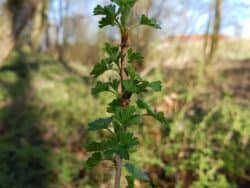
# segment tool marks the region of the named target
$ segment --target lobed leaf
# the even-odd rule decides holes
[[[97,77],[104,73],[106,71],[111,69],[112,67],[112,62],[108,59],[103,59],[101,62],[96,64],[90,74],[93,75],[95,76],[93,77]]]
[[[107,110],[107,112],[112,113],[113,113],[117,110],[116,109],[120,107],[120,101],[118,99],[114,99],[111,103],[109,103]]]
[[[133,178],[143,181],[149,181],[149,178],[148,177],[144,172],[137,168],[133,165],[129,163],[128,162],[125,166],[126,169],[128,173],[130,173]]]
[[[111,82],[110,83],[110,87],[116,91],[118,91],[119,86],[120,82],[120,80],[115,79]]]
[[[86,163],[88,169],[91,169],[95,167],[102,159],[101,153],[100,152],[96,152],[94,153],[93,153],[91,157],[89,157]]]
[[[86,145],[88,146],[85,147],[87,151],[92,152],[99,151],[103,150],[103,144],[98,142],[92,142]]]
[[[115,62],[117,63],[119,62],[120,52],[119,47],[117,46],[115,46],[109,43],[105,43],[105,49],[104,47],[105,52],[109,55],[109,59],[111,62]]]
[[[109,91],[111,91],[109,89],[110,83],[108,82],[102,82],[98,81],[94,87],[93,87],[91,91],[92,93],[92,95],[96,96],[98,94],[102,92]]]
[[[127,188],[134,188],[134,178],[131,176],[126,176],[126,179],[128,184]]]
[[[131,63],[135,61],[140,62],[141,62],[145,59],[144,58],[141,53],[137,52],[134,52],[132,48],[129,48],[128,51],[128,62]]]
[[[119,8],[118,12],[121,14],[120,19],[121,24],[124,26],[126,23],[128,19],[128,17],[130,13],[132,8],[135,4],[137,0],[110,0],[113,2],[117,4]]]
[[[140,24],[143,25],[145,25],[153,27],[157,29],[161,29],[160,25],[157,23],[156,19],[152,18],[148,18],[146,15],[142,15],[140,20]]]
[[[141,119],[140,115],[136,113],[136,108],[133,106],[129,106],[127,107],[122,107],[116,108],[115,113],[113,118],[115,122],[116,121],[119,122],[120,125],[126,126],[130,126],[135,124],[139,124],[141,120]]]
[[[134,146],[138,145],[138,139],[134,137],[132,133],[126,132],[123,130],[120,131],[113,135],[104,142],[104,155],[108,158],[112,158],[113,155],[116,154],[120,156],[122,158],[126,160],[129,160],[129,150],[133,149]]]
[[[135,93],[140,94],[138,93],[146,92],[147,90],[148,85],[149,83],[147,81],[143,80],[139,80],[127,79],[129,80],[125,80],[121,83],[123,83],[123,88],[124,86],[125,90],[131,93]]]
[[[94,10],[94,15],[103,15],[104,17],[103,16],[99,22],[99,27],[102,28],[109,25],[114,26],[116,23],[115,22],[117,14],[116,13],[116,6],[111,4],[112,5],[108,5],[103,7],[101,5],[97,5],[95,9]]]
[[[147,104],[141,100],[139,99],[138,101],[137,99],[137,103],[136,101],[138,107],[142,109],[145,109],[147,111],[147,115],[151,116],[160,122],[166,124],[168,121],[164,115],[164,113],[162,112],[157,112],[151,109],[148,104]]]
[[[155,91],[157,92],[161,91],[162,88],[161,81],[155,81],[150,83],[149,83],[148,87],[149,87]]]
[[[95,131],[108,128],[108,127],[112,121],[112,117],[107,117],[109,118],[101,118],[94,121],[90,123],[89,124],[88,130],[91,131]]]
[[[142,81],[143,81],[141,77],[135,70],[131,65],[128,65],[126,69],[129,77],[133,80]]]

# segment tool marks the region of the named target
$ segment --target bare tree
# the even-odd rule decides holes
[[[41,41],[41,37],[45,30],[48,25],[48,19],[47,15],[48,7],[48,0],[41,0],[43,1],[38,1],[36,6],[36,10],[34,13],[33,17],[33,21],[31,35],[31,44],[33,49],[37,49],[40,45]]]
[[[0,39],[1,43],[0,48],[0,63],[8,56],[11,51],[15,46],[21,34],[24,29],[28,24],[30,20],[32,20],[35,15],[35,20],[39,20],[41,19],[37,17],[41,16],[41,13],[42,5],[40,7],[40,3],[42,4],[47,1],[48,0],[7,0],[7,2],[2,6],[4,6],[1,18],[4,20],[0,23],[4,23],[0,26]],[[37,39],[38,39],[38,32],[34,31],[33,37]],[[38,14],[35,13],[38,11]]]
[[[222,0],[215,0],[215,3],[214,8],[215,12],[213,24],[213,30],[211,35],[211,39],[209,53],[207,59],[207,63],[213,63],[217,55],[217,53],[219,42],[220,36],[221,18]]]

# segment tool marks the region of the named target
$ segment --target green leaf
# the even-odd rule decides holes
[[[121,54],[118,46],[115,46],[109,43],[105,43],[105,47],[104,49],[108,55],[110,57],[108,58],[111,62],[115,62],[116,64],[119,63],[119,59]]]
[[[94,168],[102,159],[101,153],[99,152],[95,152],[97,153],[93,153],[91,157],[89,157],[86,163],[87,164],[87,168],[90,169]]]
[[[112,88],[116,91],[118,91],[119,86],[120,82],[119,80],[115,79],[110,83],[111,88]]]
[[[149,83],[148,82],[143,80],[139,81],[140,80],[127,79],[129,80],[124,80],[123,82],[123,86],[125,89],[127,91],[131,93],[138,93],[136,94],[140,93],[145,92],[148,90],[146,89]]]
[[[153,27],[157,29],[161,29],[160,25],[157,23],[156,19],[152,18],[148,18],[146,15],[142,15],[140,20],[140,24],[143,25],[145,25]]]
[[[90,131],[94,131],[108,128],[108,127],[112,121],[112,117],[107,117],[109,118],[101,118],[94,121],[90,123],[89,124],[88,130]]]
[[[140,123],[141,119],[140,115],[136,113],[136,108],[133,106],[129,106],[127,107],[120,107],[116,109],[115,113],[113,119],[114,117],[114,121],[119,122],[120,125],[125,126],[129,126],[133,125],[138,124]]]
[[[113,2],[117,4],[119,8],[119,11],[117,11],[121,13],[120,20],[121,23],[124,27],[128,19],[128,17],[130,13],[132,8],[135,4],[137,0],[110,0]]]
[[[118,99],[114,99],[110,104],[109,102],[109,105],[107,109],[107,112],[112,113],[113,113],[117,110],[116,109],[120,107],[120,101]]]
[[[115,3],[119,6],[121,7],[122,6],[128,6],[132,8],[135,4],[137,1],[138,0],[110,0]]]
[[[161,81],[157,81],[149,83],[148,87],[152,88],[155,92],[156,90],[156,92],[161,91],[162,88]]]
[[[134,137],[132,133],[126,132],[124,130],[121,130],[114,135],[113,135],[104,142],[104,155],[108,158],[112,158],[113,154],[117,154],[118,155],[122,158],[126,160],[129,160],[129,150],[133,149],[134,147],[134,146],[138,145],[138,139],[135,137]]]
[[[139,100],[141,99],[137,100],[137,105],[139,108],[148,110],[149,108],[148,104],[147,104],[141,100]]]
[[[111,69],[112,67],[112,63],[111,65],[112,61],[111,63],[108,59],[103,59],[100,63],[96,64],[90,74],[95,76],[96,77],[100,76],[102,74],[106,71]]]
[[[164,113],[162,112],[157,112],[151,109],[148,104],[147,104],[141,100],[139,100],[141,99],[137,100],[137,106],[142,109],[145,109],[147,111],[147,115],[151,116],[160,122],[166,124],[168,121],[164,115]]]
[[[130,79],[128,80],[123,80],[122,84],[123,82],[123,87],[124,87],[126,91],[133,93],[137,93],[139,91],[136,83],[135,80]]]
[[[92,88],[92,95],[96,96],[98,94],[102,92],[109,91],[110,91],[109,88],[109,83],[103,82],[98,81],[95,86],[96,87]]]
[[[117,153],[122,159],[129,160],[130,156],[129,155],[128,149],[127,151],[126,148],[120,147],[118,147],[116,151],[116,155]]]
[[[96,151],[100,151],[103,150],[103,144],[98,142],[92,142],[86,145],[88,146],[85,147],[87,151],[92,152]]]
[[[94,10],[94,15],[103,15],[104,17],[103,16],[99,22],[99,27],[101,28],[109,25],[114,26],[115,24],[115,20],[117,15],[116,14],[116,9],[115,5],[108,5],[103,7],[99,5],[97,5],[97,6]]]
[[[134,136],[132,133],[123,131],[120,131],[117,135],[118,139],[120,142],[121,146],[127,150],[131,149],[135,146],[139,144],[138,139],[135,137]]]
[[[106,51],[108,55],[112,57],[112,56],[116,56],[117,55],[119,51],[119,47],[117,46],[115,46],[107,42],[106,41],[104,50]]]
[[[111,82],[102,82],[98,81],[94,87],[92,88],[92,92],[91,90],[93,96],[97,96],[99,93],[104,92],[111,92],[116,94],[118,93],[118,89],[120,82],[120,81],[115,79]]]
[[[131,65],[128,65],[127,70],[126,68],[129,77],[133,80],[142,81],[142,78],[140,76]]]
[[[134,178],[131,176],[126,176],[127,184],[128,182],[128,187],[126,188],[134,188]]]
[[[155,119],[162,123],[166,123],[166,119],[163,112],[153,112],[155,113],[151,114]]]
[[[106,13],[105,9],[103,9],[105,8],[100,5],[97,5],[94,10],[94,15],[105,15]]]
[[[131,63],[135,61],[140,62],[141,62],[145,59],[144,58],[141,54],[142,53],[137,52],[134,52],[132,48],[129,48],[128,51],[128,62]]]
[[[128,162],[125,166],[126,169],[128,173],[130,173],[133,178],[143,181],[149,181],[149,178],[148,177],[144,172],[137,168],[133,165],[129,163]]]

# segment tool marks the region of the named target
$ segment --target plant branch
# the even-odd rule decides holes
[[[120,188],[121,175],[122,171],[122,160],[118,154],[115,159],[115,167],[116,171],[115,178],[114,188]]]
[[[125,69],[126,67],[126,57],[128,46],[128,33],[126,29],[122,30],[121,31],[121,42],[120,46],[121,50],[121,54],[119,70],[121,87],[121,106],[127,106],[128,104],[126,100],[126,99],[123,98],[124,94],[123,81],[125,79],[126,75]],[[115,183],[114,188],[120,188],[121,175],[122,169],[122,160],[120,156],[118,154],[115,159]]]

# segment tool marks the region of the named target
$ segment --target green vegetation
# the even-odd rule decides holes
[[[99,117],[109,116],[105,108],[113,94],[107,93],[100,95],[98,100],[91,96],[90,84],[95,82],[86,76],[91,69],[80,64],[67,67],[45,55],[31,54],[15,52],[9,60],[1,69],[0,74],[0,103],[1,107],[0,114],[1,119],[0,130],[1,134],[0,141],[0,160],[1,168],[0,177],[1,187],[35,187],[42,188],[70,186],[79,188],[92,187],[97,187],[101,184],[112,187],[112,177],[111,164],[105,162],[100,164],[91,171],[87,171],[84,165],[87,157],[84,147],[89,140],[99,140],[108,135],[101,132],[96,135],[88,133],[87,128],[88,122]],[[169,131],[149,117],[142,117],[145,125],[137,127],[133,126],[132,130],[142,145],[129,157],[137,166],[142,167],[148,176],[151,187],[159,187],[179,185],[184,181],[186,172],[190,172],[190,181],[193,187],[241,187],[249,181],[247,173],[250,167],[249,123],[249,94],[245,91],[238,92],[238,87],[245,88],[247,83],[240,81],[249,74],[245,66],[241,69],[232,67],[230,69],[215,71],[213,77],[199,76],[197,69],[161,69],[157,68],[146,77],[150,80],[159,79],[164,79],[163,92],[145,94],[144,101],[154,104],[155,108],[162,110],[172,119],[169,137],[165,137]],[[172,94],[178,95],[172,100],[180,105],[174,108],[164,101]],[[136,186],[147,187],[142,183],[136,182]],[[79,72],[79,75],[74,73],[75,66]]]
[[[115,46],[106,42],[104,50],[106,53],[107,57],[96,64],[91,72],[92,75],[96,78],[108,71],[114,71],[114,76],[110,77],[108,82],[97,81],[96,85],[92,89],[92,94],[96,97],[99,93],[108,92],[112,93],[114,97],[109,104],[106,111],[111,114],[107,117],[97,119],[89,124],[88,131],[98,131],[105,130],[110,134],[106,138],[100,141],[91,142],[85,147],[88,151],[93,153],[87,161],[87,167],[91,169],[97,165],[103,160],[109,160],[114,162],[115,169],[114,188],[120,188],[121,177],[123,166],[126,168],[128,175],[126,176],[128,185],[129,188],[133,188],[135,179],[143,181],[149,181],[147,175],[129,162],[131,153],[135,151],[135,148],[139,143],[138,139],[130,129],[135,125],[138,125],[142,123],[142,116],[151,116],[162,123],[167,124],[167,121],[163,113],[157,112],[151,109],[149,105],[140,99],[136,101],[130,99],[136,94],[142,96],[142,94],[151,91],[161,91],[162,86],[160,81],[149,82],[143,79],[136,71],[133,64],[141,61],[145,58],[138,52],[135,52],[128,44],[129,35],[132,28],[127,24],[131,11],[137,0],[125,1],[113,0],[111,4],[103,7],[99,4],[94,10],[94,14],[103,16],[99,23],[99,27],[102,28],[106,26],[115,26],[120,30],[121,40],[120,46]],[[138,22],[138,25],[145,25],[160,29],[159,25],[155,19],[151,19],[144,15],[143,14]]]
[[[43,53],[28,52],[20,49],[12,52],[9,58],[0,66],[0,188],[88,188],[113,187],[114,177],[114,167],[111,161],[102,160],[105,156],[109,159],[117,155],[123,158],[123,175],[121,181],[121,188],[128,186],[139,188],[182,188],[186,187],[197,188],[242,188],[249,187],[250,157],[250,110],[249,77],[250,67],[247,40],[227,40],[221,42],[218,62],[207,67],[197,54],[202,54],[200,42],[182,43],[181,51],[185,51],[180,58],[192,62],[192,66],[154,66],[152,70],[148,71],[144,79],[134,69],[138,62],[144,61],[147,67],[156,62],[150,60],[171,60],[177,64],[179,59],[175,59],[173,55],[178,46],[173,44],[163,53],[155,50],[155,46],[151,46],[146,58],[130,47],[126,51],[128,65],[126,69],[125,79],[121,83],[119,75],[119,64],[122,56],[120,47],[109,43],[104,44],[105,58],[93,67],[86,63],[61,62],[47,54]],[[118,21],[122,24],[126,23],[126,13],[132,6],[135,1],[131,0],[130,6],[123,7],[117,15],[117,6],[99,6],[94,12],[104,17],[100,23],[101,27],[107,25],[116,25],[116,16],[123,14]],[[141,24],[160,28],[155,20],[143,16],[138,20]],[[121,85],[130,102],[128,106],[120,106]],[[157,81],[150,82],[145,80],[162,80],[162,84]],[[129,126],[124,132],[121,125]],[[126,34],[126,27],[119,27]],[[244,46],[241,50],[237,51],[237,46]],[[96,79],[89,76],[90,71]],[[89,50],[93,55],[95,51]],[[88,151],[93,151],[93,155]]]

